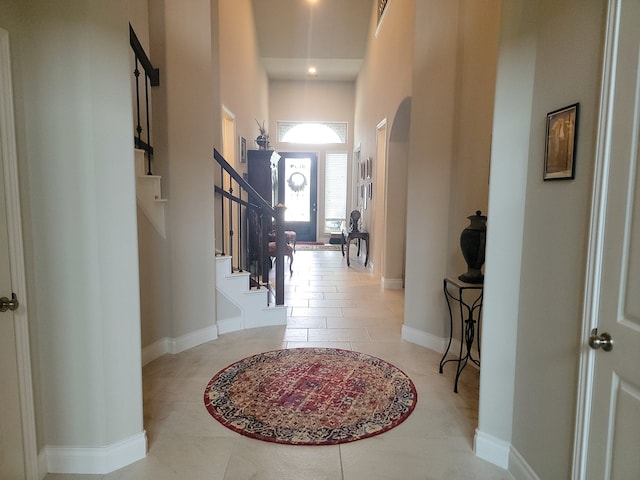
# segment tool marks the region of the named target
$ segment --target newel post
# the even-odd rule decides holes
[[[286,207],[283,203],[278,203],[275,207],[275,230],[276,252],[276,305],[284,305],[284,258],[286,250],[286,242],[284,226],[284,215]]]

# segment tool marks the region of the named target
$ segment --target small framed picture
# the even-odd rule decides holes
[[[544,170],[543,178],[545,181],[550,180],[554,180],[571,179],[575,178],[575,163],[578,114],[579,104],[578,103],[556,110],[547,114],[546,126]]]
[[[241,163],[246,163],[247,161],[247,153],[246,138],[241,136],[239,138],[240,162]]]

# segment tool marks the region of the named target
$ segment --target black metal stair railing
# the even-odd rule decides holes
[[[286,248],[286,241],[284,231],[284,205],[278,205],[273,207],[230,165],[218,151],[214,149],[214,158],[220,167],[219,184],[215,184],[216,206],[220,213],[216,218],[216,232],[223,232],[222,235],[216,235],[216,250],[221,255],[229,255],[232,259],[232,269],[238,271],[246,271],[250,273],[252,286],[271,288],[270,281],[271,258],[269,250],[269,233],[275,229],[275,301],[276,305],[284,305],[284,259]]]
[[[134,74],[136,101],[136,124],[135,128],[134,141],[136,148],[144,150],[147,154],[148,165],[147,170],[147,175],[152,175],[151,163],[153,154],[153,148],[151,144],[151,127],[150,104],[150,98],[149,87],[160,86],[159,75],[159,69],[154,67],[149,59],[131,25],[129,25],[130,35],[130,43],[134,56]],[[141,74],[144,73],[143,81],[144,97],[141,97]],[[139,71],[141,66],[143,71]],[[143,131],[145,134],[143,139]]]

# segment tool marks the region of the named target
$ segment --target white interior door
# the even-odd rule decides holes
[[[14,314],[10,309],[0,314],[0,397],[0,442],[0,479],[25,478],[23,443],[20,409],[19,385],[15,323]],[[4,178],[0,167],[0,297],[11,297],[12,290],[10,274],[10,266],[5,202]]]
[[[0,479],[38,479],[36,451],[35,429],[26,308],[22,304],[15,312],[10,309],[0,313]],[[12,298],[12,292],[17,293],[19,300],[26,297],[24,271],[18,188],[17,165],[9,48],[9,34],[0,28],[0,116],[0,297]]]
[[[582,420],[585,424],[582,466],[584,473],[580,472],[573,478],[600,479],[640,479],[640,174],[638,167],[640,124],[640,3],[636,0],[611,0],[605,66],[601,144],[598,176],[601,180],[600,188],[596,188],[592,264],[592,318],[588,329],[598,329],[592,332],[591,349],[585,346],[592,383],[587,395],[585,414]]]

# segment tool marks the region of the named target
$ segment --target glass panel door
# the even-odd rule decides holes
[[[297,241],[316,241],[317,205],[317,155],[313,153],[280,153],[281,157],[280,162],[281,184],[285,199],[279,198],[286,205],[285,216],[285,229],[295,231],[297,235]]]

